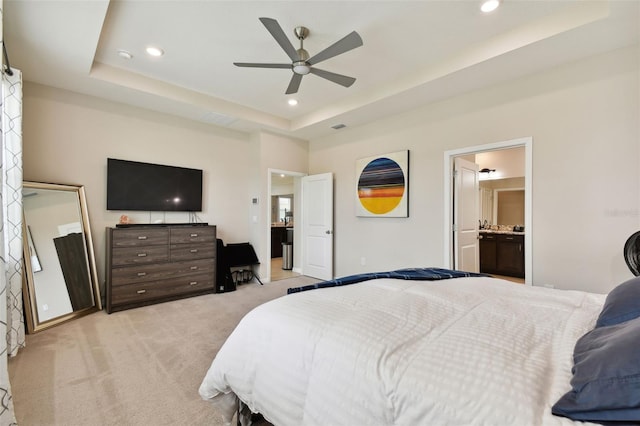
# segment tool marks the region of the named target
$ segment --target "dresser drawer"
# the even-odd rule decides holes
[[[142,246],[138,247],[116,248],[113,249],[111,262],[113,266],[119,266],[151,263],[160,262],[167,262],[169,259],[169,250],[167,245],[161,245],[157,246]]]
[[[211,258],[215,257],[215,250],[216,248],[215,243],[208,243],[204,244],[171,244],[171,262],[195,259]]]
[[[190,293],[190,292],[213,291],[214,287],[214,282],[212,274],[198,274],[172,279],[146,282],[114,287],[111,290],[111,305],[118,305],[136,303],[142,303],[151,300]]]
[[[196,226],[194,227],[186,227],[182,228],[178,227],[171,229],[170,239],[171,244],[192,243],[216,243],[216,232],[215,228],[203,226],[201,227]]]
[[[132,228],[128,229],[119,229],[113,232],[112,241],[112,247],[128,247],[145,245],[165,245],[169,243],[170,232],[168,228]]]
[[[171,263],[167,263],[114,268],[111,273],[111,286],[117,286],[152,281],[170,278],[183,275],[208,273],[212,274],[216,268],[213,259],[203,259],[190,261]]]

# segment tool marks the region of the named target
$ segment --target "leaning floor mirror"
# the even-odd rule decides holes
[[[84,190],[83,186],[66,185],[32,182],[23,182],[23,208],[24,284],[25,315],[28,333],[33,333],[102,309],[100,294]]]

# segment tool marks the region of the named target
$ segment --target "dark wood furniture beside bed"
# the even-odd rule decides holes
[[[107,227],[106,295],[107,303],[106,308],[108,313],[131,308],[214,292],[216,277],[216,227],[188,224],[157,226],[153,225],[116,228]]]
[[[501,234],[497,233],[481,232],[480,247],[480,271],[486,273],[524,278],[525,274],[524,255],[524,235],[520,234]]]

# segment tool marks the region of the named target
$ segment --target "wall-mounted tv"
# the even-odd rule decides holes
[[[203,174],[202,170],[172,166],[131,161],[108,158],[107,165],[107,210],[148,211],[186,211],[195,212],[202,211],[202,190]]]

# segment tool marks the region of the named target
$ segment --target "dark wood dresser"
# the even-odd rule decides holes
[[[106,250],[106,309],[108,313],[121,310],[214,292],[216,275],[216,227],[197,225],[175,225],[157,226],[153,225],[117,228],[107,227]]]

